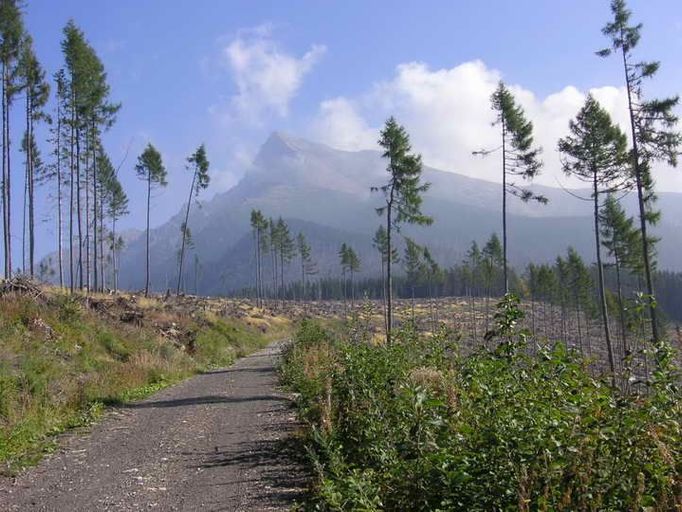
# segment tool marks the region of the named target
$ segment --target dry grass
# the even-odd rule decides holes
[[[54,433],[91,421],[99,415],[104,405],[139,398],[204,369],[230,364],[235,358],[261,348],[274,339],[288,336],[293,323],[283,316],[264,311],[257,320],[247,317],[248,304],[222,299],[141,297],[129,294],[113,295],[94,294],[70,296],[59,289],[43,288],[39,297],[18,293],[0,294],[0,471],[11,474],[36,461],[54,445]]]

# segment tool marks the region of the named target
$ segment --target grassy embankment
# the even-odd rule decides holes
[[[659,369],[646,393],[624,393],[587,372],[587,365],[562,345],[526,350],[527,333],[518,327],[522,314],[514,300],[502,303],[487,345],[498,347],[462,356],[458,336],[448,331],[423,336],[408,328],[400,331],[391,347],[374,342],[370,333],[363,339],[359,328],[342,337],[311,322],[305,323],[285,355],[282,377],[298,395],[299,414],[307,427],[307,446],[316,479],[310,510],[359,511],[487,511],[491,510],[550,511],[682,511],[682,400],[671,352],[662,344],[657,351]]]
[[[53,289],[45,289],[37,296],[11,293],[0,296],[0,473],[11,474],[38,461],[42,455],[56,445],[55,434],[69,428],[86,424],[97,418],[107,405],[141,398],[200,371],[229,364],[237,358],[258,349],[290,332],[291,322],[285,318],[269,315],[248,305],[217,300],[209,301],[182,299],[168,301],[121,296],[72,297]]]

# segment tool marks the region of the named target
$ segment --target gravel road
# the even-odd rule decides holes
[[[0,511],[127,511],[148,510],[171,511],[286,511],[301,495],[305,482],[304,472],[291,455],[300,450],[291,434],[296,429],[296,421],[287,396],[277,390],[276,362],[281,348],[276,344],[238,361],[231,367],[200,375],[164,390],[145,400],[113,409],[86,434],[76,432],[68,435],[57,452],[12,480],[0,480]]]

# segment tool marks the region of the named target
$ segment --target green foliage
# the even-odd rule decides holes
[[[154,185],[167,186],[167,173],[162,161],[161,153],[149,142],[145,149],[138,159],[135,169],[139,178],[149,182],[150,186]]]
[[[385,196],[386,205],[376,209],[378,214],[382,215],[390,210],[389,214],[392,218],[388,229],[398,228],[401,223],[428,225],[434,220],[421,212],[421,206],[423,201],[422,194],[429,189],[430,183],[421,183],[422,173],[422,166],[421,155],[412,154],[409,136],[403,126],[399,125],[395,119],[392,117],[387,120],[378,143],[384,150],[382,156],[388,160],[387,170],[389,175],[388,182],[375,190],[381,191]]]
[[[496,124],[501,125],[503,144],[504,162],[503,174],[522,177],[523,179],[530,180],[536,177],[540,172],[543,164],[540,159],[541,148],[534,146],[532,122],[526,119],[525,112],[517,103],[513,95],[502,81],[491,97],[491,106],[497,117]],[[510,181],[505,181],[505,192],[509,192],[525,201],[534,200],[544,204],[548,202],[544,196],[538,195]]]
[[[209,161],[208,161],[204,144],[201,144],[195,152],[191,156],[187,158],[188,169],[193,172],[192,188],[190,196],[198,196],[199,192],[207,188],[210,182],[210,177],[208,173],[209,169]]]
[[[493,351],[482,350],[465,357],[457,353],[457,338],[446,332],[423,338],[410,329],[397,332],[393,344],[379,346],[341,340],[312,323],[304,323],[294,343],[287,349],[282,370],[284,381],[298,393],[299,412],[309,428],[308,449],[319,481],[310,510],[422,511],[550,510],[554,511],[623,510],[672,510],[680,506],[679,481],[682,470],[682,401],[669,351],[660,351],[666,372],[661,372],[650,396],[626,397],[588,373],[583,363],[561,344],[544,348],[533,355],[523,349],[526,334],[517,327],[522,314],[515,297],[508,295],[498,307],[497,324],[489,336],[500,343]]]

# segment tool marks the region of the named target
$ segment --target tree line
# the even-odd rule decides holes
[[[32,38],[23,23],[23,2],[16,0],[0,0],[0,59],[2,87],[2,170],[1,189],[3,245],[3,274],[6,279],[22,272],[34,278],[38,270],[43,278],[50,278],[71,291],[80,290],[102,291],[106,288],[118,289],[119,255],[125,241],[116,231],[116,223],[129,212],[129,201],[119,175],[126,158],[115,166],[103,143],[103,136],[115,123],[121,104],[111,100],[110,88],[103,63],[81,29],[71,20],[63,27],[61,47],[65,64],[49,80],[35,53]],[[55,201],[54,210],[57,250],[54,265],[36,269],[35,252],[36,214],[36,190],[38,186],[47,186]],[[150,142],[136,161],[135,172],[147,187],[146,224],[146,271],[145,294],[150,290],[149,232],[151,193],[154,188],[167,186],[167,173],[158,150]],[[202,144],[186,161],[192,176],[184,223],[180,227],[177,292],[181,292],[181,278],[186,248],[192,245],[188,225],[191,203],[209,183],[209,162]],[[19,173],[12,160],[13,129],[11,113],[17,100],[24,98],[25,124],[19,150],[23,153],[23,205],[20,211],[13,195],[17,188],[12,184]],[[21,265],[13,261],[14,217],[18,210],[23,213]],[[41,156],[35,134],[37,123],[45,123],[48,128],[49,159],[45,161]],[[51,111],[47,107],[52,93],[53,98]]]

